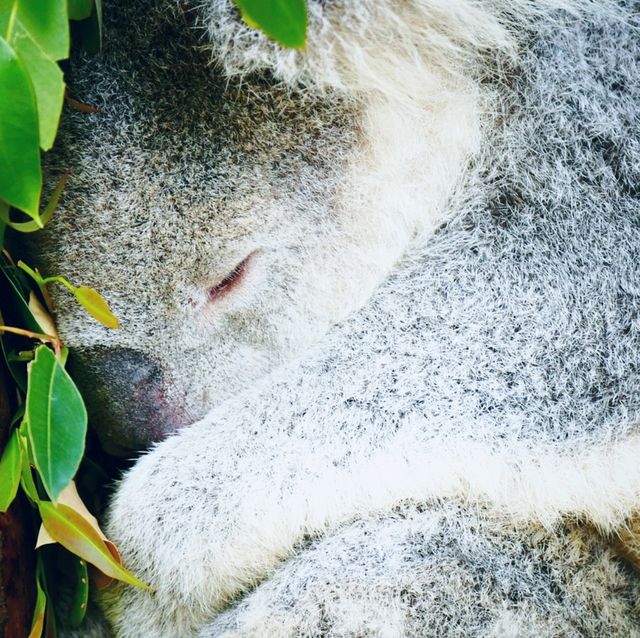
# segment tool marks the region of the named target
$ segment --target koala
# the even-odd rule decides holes
[[[118,483],[104,520],[128,567],[153,587],[149,592],[116,584],[97,596],[109,629],[98,623],[79,634],[123,638],[493,636],[640,636],[640,580],[613,550],[610,538],[629,523],[640,502],[640,366],[640,190],[640,46],[637,2],[370,0],[309,0],[308,46],[304,51],[286,51],[245,25],[227,0],[172,5],[162,0],[114,1],[105,6],[105,52],[98,59],[74,58],[70,78],[74,96],[101,109],[95,114],[67,112],[46,169],[53,175],[74,166],[60,211],[36,243],[25,247],[42,270],[101,289],[123,324],[119,332],[93,324],[63,291],[54,291],[58,322],[86,397],[92,422],[107,450],[127,456],[146,449]]]

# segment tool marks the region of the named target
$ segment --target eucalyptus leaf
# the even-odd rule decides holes
[[[38,211],[42,181],[40,165],[38,123],[35,95],[24,64],[4,38],[0,37],[0,199],[26,212],[35,220],[39,219]]]
[[[50,149],[55,137],[62,108],[65,87],[62,72],[56,62],[69,56],[69,30],[67,20],[67,7],[66,0],[50,0],[35,2],[31,0],[0,0],[0,31],[6,42],[17,55],[27,74],[28,82],[34,92],[37,109],[37,129],[40,147],[44,150]],[[3,197],[6,201],[30,214],[37,221],[37,204],[25,206],[8,197]],[[10,84],[0,79],[0,91],[13,93],[14,89]],[[25,153],[29,151],[29,146],[24,146]],[[40,186],[36,192],[39,200]],[[10,121],[7,126],[15,126]]]
[[[72,508],[62,504],[55,505],[51,502],[43,501],[38,505],[43,524],[51,538],[73,553],[95,566],[106,575],[113,578],[144,589],[150,589],[147,585],[135,577],[119,563],[114,558],[100,536],[88,521]]]
[[[6,446],[0,459],[0,513],[6,512],[14,499],[20,482],[22,466],[22,457],[20,444],[17,430],[14,430],[8,441]]]
[[[73,556],[73,563],[75,574],[75,585],[72,596],[70,608],[67,617],[67,621],[70,626],[75,628],[79,627],[86,614],[89,590],[89,582],[87,564],[83,559]]]
[[[27,437],[22,432],[22,426],[19,431],[19,437],[23,460],[22,465],[21,487],[29,499],[34,503],[39,502],[39,494],[33,478],[31,466],[31,460],[29,452],[29,445]]]
[[[105,299],[95,290],[89,287],[81,286],[74,289],[74,295],[87,312],[98,321],[107,327],[115,329],[120,327],[119,321],[111,311]]]
[[[30,79],[35,91],[38,115],[40,146],[43,150],[48,150],[52,147],[56,134],[64,100],[65,85],[62,72],[57,63],[44,52],[21,25],[17,25],[12,43],[14,48],[30,75]]]
[[[45,346],[38,346],[35,358],[29,366],[29,380],[26,401],[26,418],[30,445],[34,463],[47,493],[53,501],[57,500],[59,494],[69,483],[77,471],[83,454],[87,423],[87,413],[82,399],[76,386],[50,349]]]
[[[243,18],[250,26],[259,28],[270,37],[286,47],[299,49],[304,47],[306,42],[307,16],[307,8],[305,0],[233,0],[240,11]]]
[[[53,60],[59,60],[67,58],[69,53],[69,38],[67,8],[67,0],[0,0],[0,32],[6,39],[10,41],[16,27],[22,28],[47,56]]]

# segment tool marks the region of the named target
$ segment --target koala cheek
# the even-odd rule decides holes
[[[167,398],[164,374],[160,367],[142,352],[126,348],[91,347],[79,350],[72,360],[73,371],[87,404],[90,419],[96,430],[105,449],[110,453],[126,455],[146,448],[176,431],[191,420],[181,405],[170,402]]]

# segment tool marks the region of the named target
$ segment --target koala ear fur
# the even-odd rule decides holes
[[[378,91],[387,97],[400,96],[423,101],[426,92],[441,92],[451,81],[476,77],[483,53],[512,58],[516,55],[518,38],[541,14],[558,9],[579,13],[597,5],[600,13],[608,0],[441,0],[308,0],[309,22],[307,48],[303,51],[287,50],[244,24],[230,0],[205,0],[198,7],[200,22],[205,31],[214,62],[220,65],[227,76],[241,76],[255,72],[269,72],[286,86],[321,93],[329,88],[348,95]]]

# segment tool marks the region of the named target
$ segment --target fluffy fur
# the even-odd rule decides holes
[[[638,584],[592,528],[613,534],[637,508],[640,496],[639,260],[640,180],[638,29],[634,3],[556,8],[549,3],[430,2],[313,3],[309,53],[285,53],[241,25],[226,3],[212,1],[195,9],[209,37],[204,49],[241,83],[225,90],[215,72],[203,68],[183,19],[158,6],[142,23],[137,8],[115,8],[106,42],[122,42],[98,62],[83,62],[75,85],[87,101],[106,100],[105,114],[89,123],[79,115],[68,117],[58,166],[78,152],[82,168],[61,215],[48,236],[48,265],[104,289],[126,324],[120,336],[94,329],[61,297],[62,332],[90,357],[97,347],[134,347],[159,362],[173,394],[193,412],[218,404],[204,419],[166,440],[140,459],[119,485],[108,514],[108,529],[130,567],[155,587],[153,594],[116,585],[101,602],[118,638],[173,636],[474,636],[639,635]],[[215,308],[203,299],[208,284],[256,245],[264,256],[237,292]],[[95,264],[116,229],[124,241]],[[450,220],[427,242],[437,222]],[[273,74],[266,84],[254,74]],[[567,519],[590,523],[573,528]]]

